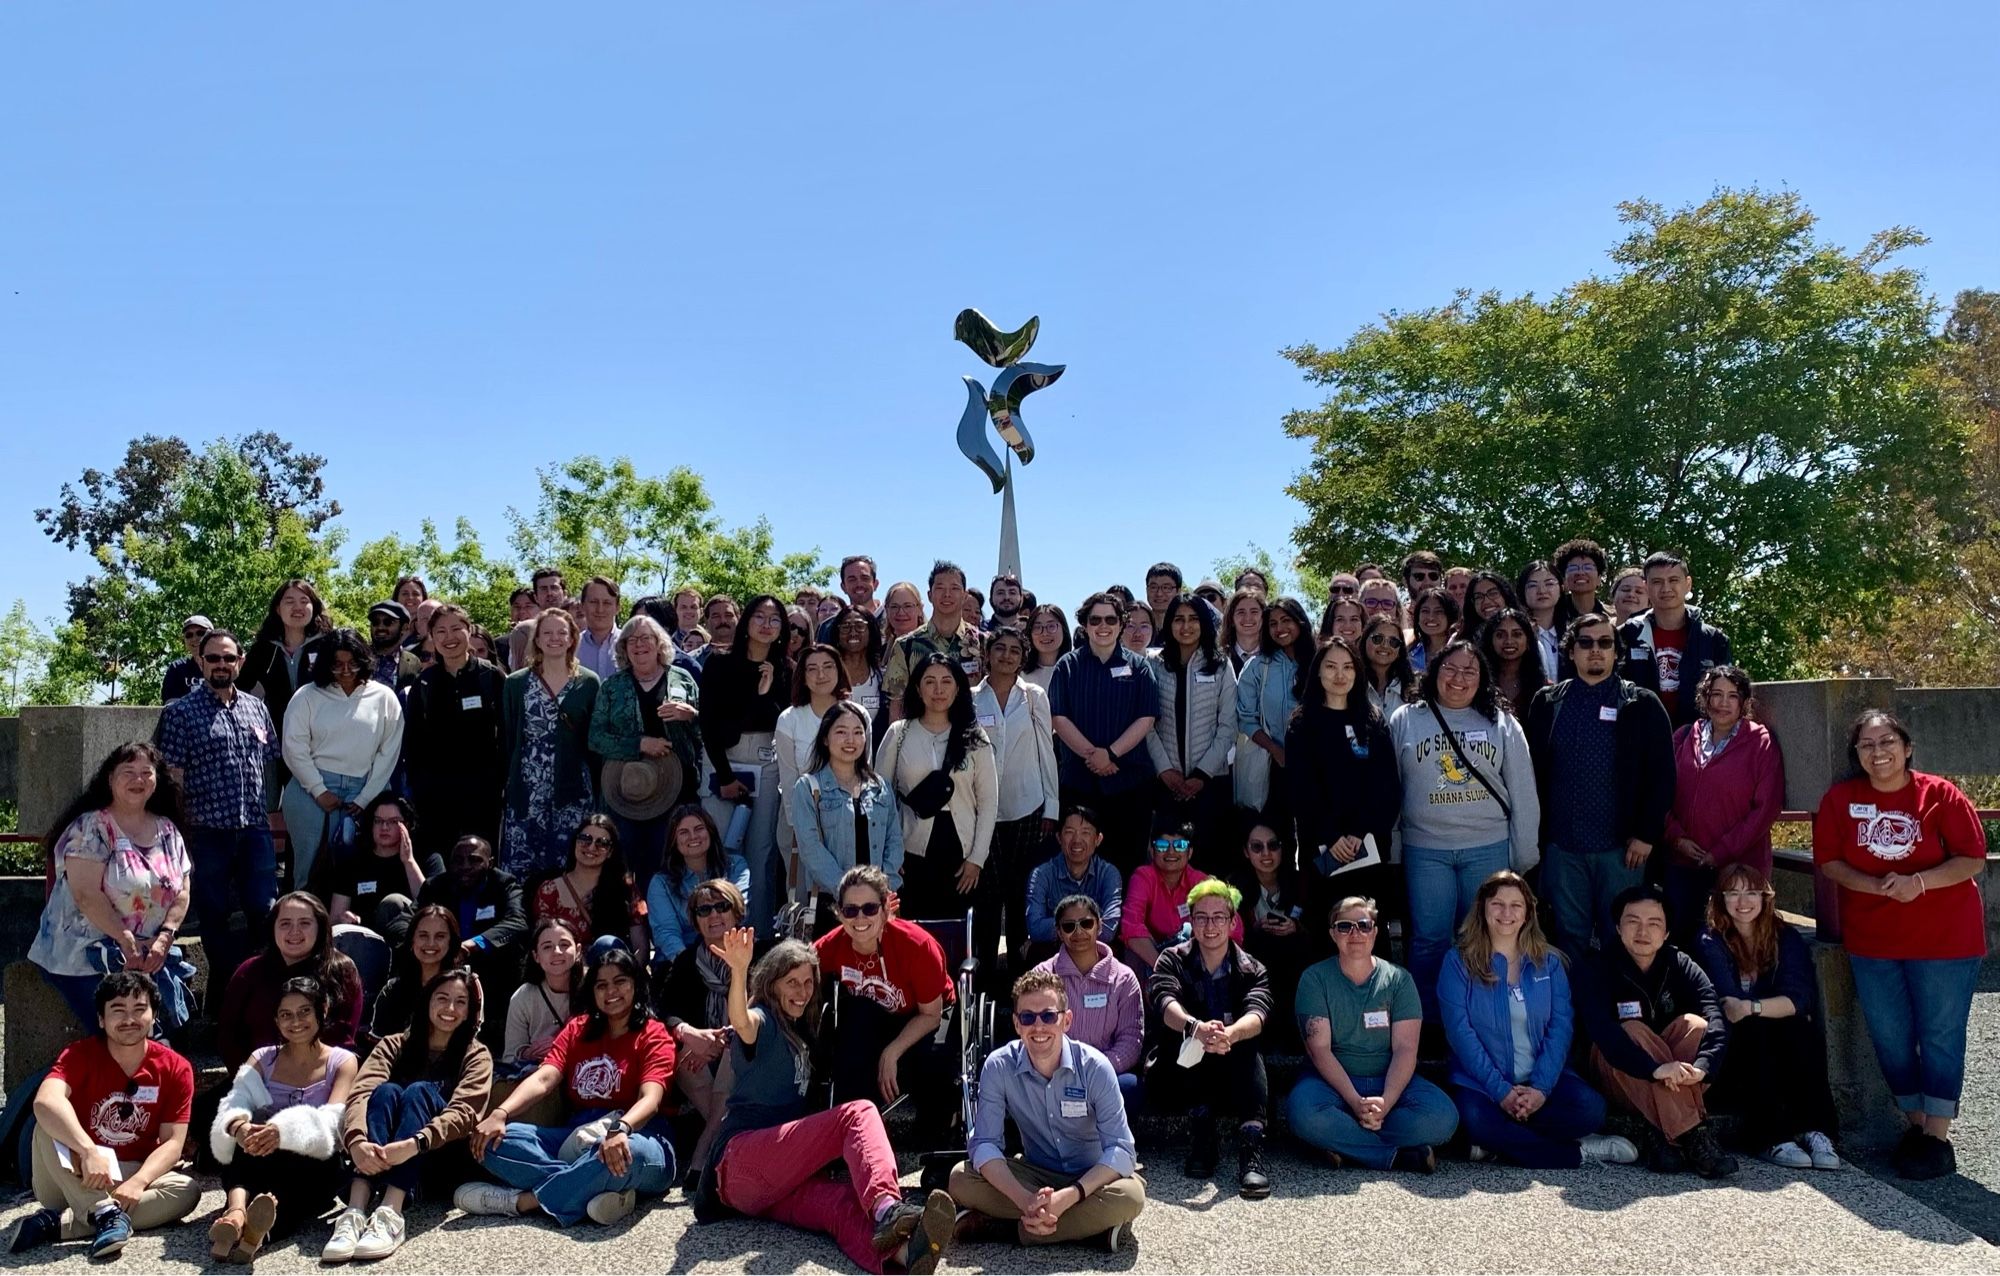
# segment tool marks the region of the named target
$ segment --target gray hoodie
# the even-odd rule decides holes
[[[1440,710],[1471,758],[1460,757],[1426,703],[1418,702],[1397,707],[1389,723],[1403,786],[1402,836],[1406,846],[1454,851],[1504,841],[1511,841],[1511,867],[1523,873],[1538,862],[1539,807],[1534,773],[1524,732],[1512,715],[1502,711],[1497,724],[1470,708]],[[1469,760],[1507,798],[1511,821],[1489,791],[1466,768]]]

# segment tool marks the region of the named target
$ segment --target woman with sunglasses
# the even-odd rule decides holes
[[[1369,702],[1385,720],[1414,693],[1418,679],[1407,658],[1407,645],[1400,623],[1389,616],[1375,616],[1365,625],[1360,647],[1363,656],[1362,681]]]
[[[647,904],[635,885],[620,850],[618,828],[611,817],[600,813],[586,817],[574,834],[564,870],[539,882],[529,896],[530,923],[551,916],[565,921],[586,947],[599,936],[615,936],[643,960],[648,950]]]
[[[814,943],[829,1002],[838,1000],[838,1041],[832,1053],[833,1103],[868,1098],[886,1109],[908,1091],[916,1107],[920,1130],[945,1131],[956,1117],[950,1098],[956,1075],[948,1051],[933,1040],[946,1004],[956,1001],[956,992],[939,944],[920,927],[889,912],[889,882],[880,868],[860,865],[844,873],[836,896],[840,925]]]
[[[1291,808],[1296,816],[1298,866],[1305,893],[1301,903],[1312,917],[1324,917],[1331,904],[1344,895],[1363,893],[1380,900],[1392,883],[1391,838],[1399,812],[1400,785],[1394,748],[1383,715],[1370,703],[1360,683],[1361,650],[1336,636],[1322,643],[1302,672],[1298,694],[1300,703],[1286,737]],[[1315,957],[1324,955],[1319,927],[1309,924],[1301,928]],[[1366,858],[1372,840],[1376,863],[1342,870]]]
[[[1253,748],[1238,751],[1233,770],[1235,802],[1244,811],[1263,814],[1283,825],[1289,822],[1284,738],[1297,703],[1296,690],[1299,670],[1309,662],[1314,651],[1311,625],[1302,607],[1295,599],[1281,598],[1269,603],[1259,653],[1245,664],[1239,677],[1236,696],[1237,729]]]
[[[1350,1161],[1374,1170],[1435,1171],[1435,1147],[1449,1140],[1459,1121],[1450,1097],[1416,1072],[1422,1010],[1411,973],[1373,955],[1380,917],[1373,901],[1361,896],[1338,900],[1327,923],[1337,954],[1310,967],[1301,978],[1295,1010],[1309,1065],[1287,1098],[1288,1123],[1295,1137],[1322,1152],[1336,1169]]]
[[[1065,611],[1056,604],[1038,604],[1031,610],[1028,634],[1030,649],[1023,665],[1021,677],[1047,692],[1058,661],[1072,649],[1071,626]]]
[[[1165,947],[1146,987],[1156,1033],[1149,1090],[1159,1111],[1188,1113],[1188,1148],[1182,1171],[1196,1181],[1214,1177],[1220,1154],[1218,1116],[1227,1115],[1238,1119],[1238,1192],[1244,1199],[1264,1199],[1271,1190],[1264,1162],[1264,1129],[1268,1105],[1268,1083],[1261,1034],[1274,1009],[1268,973],[1260,961],[1240,947],[1242,893],[1217,878],[1200,882],[1188,893],[1190,939]]]
[[[1093,809],[1080,805],[1067,808],[1057,830],[1058,854],[1037,866],[1031,873],[1027,890],[1028,959],[1037,962],[1053,954],[1062,942],[1056,915],[1062,902],[1077,894],[1089,895],[1097,905],[1101,936],[1107,940],[1120,932],[1124,884],[1115,867],[1097,853],[1104,839]]]
[[[1509,712],[1518,719],[1524,716],[1535,693],[1548,684],[1537,648],[1534,622],[1525,611],[1510,607],[1497,612],[1478,633],[1476,640],[1494,675],[1496,689]]]
[[[647,921],[651,931],[654,962],[661,967],[676,960],[686,948],[698,942],[698,928],[692,922],[687,908],[694,890],[707,881],[725,879],[747,895],[750,885],[749,867],[742,857],[728,852],[723,845],[721,835],[705,806],[691,801],[676,808],[668,817],[670,850],[664,864],[647,887]]]
[[[721,1066],[729,1051],[731,1033],[727,1009],[730,970],[718,951],[728,933],[741,927],[747,905],[742,889],[732,882],[715,878],[695,885],[689,893],[684,917],[696,932],[696,940],[687,945],[667,969],[660,987],[659,1009],[676,1047],[675,1083],[701,1127],[700,1137],[688,1159],[690,1183],[694,1170],[705,1163],[728,1100],[732,1075]]]
[[[887,655],[880,619],[852,606],[842,605],[825,629],[826,641],[836,650],[849,687],[847,697],[864,709],[873,725],[873,739],[878,741],[888,722],[887,707],[882,698],[881,678]]]
[[[1112,954],[1098,901],[1086,894],[1074,894],[1062,900],[1056,908],[1054,923],[1061,944],[1056,954],[1033,968],[1051,972],[1062,978],[1073,1019],[1068,1035],[1103,1052],[1112,1064],[1128,1106],[1138,1087],[1145,1033],[1145,997],[1136,974]]]
[[[1290,841],[1267,824],[1258,822],[1245,835],[1242,864],[1233,876],[1241,897],[1239,912],[1244,948],[1266,965],[1275,1006],[1291,1006],[1300,972],[1321,955],[1323,944],[1302,921],[1309,913],[1307,884],[1295,867]],[[1265,1030],[1273,1050],[1294,1050],[1297,1044],[1284,1024],[1267,1024]]]
[[[1150,976],[1163,948],[1187,939],[1191,891],[1210,876],[1189,864],[1194,850],[1194,828],[1163,813],[1150,844],[1150,862],[1135,869],[1126,893],[1119,933],[1127,961],[1142,979]],[[1229,939],[1240,944],[1243,935],[1240,918],[1231,927]]]

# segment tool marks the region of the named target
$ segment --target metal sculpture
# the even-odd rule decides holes
[[[990,391],[973,377],[963,377],[969,398],[956,432],[961,453],[986,475],[1003,502],[998,572],[1020,574],[1020,560],[1011,462],[1017,455],[1024,466],[1034,460],[1035,447],[1020,413],[1024,397],[1055,382],[1064,372],[1066,366],[1021,362],[1039,335],[1039,318],[1034,316],[1014,332],[1003,332],[975,308],[961,311],[954,322],[954,336],[986,364],[1001,370]],[[984,427],[990,421],[1008,450],[1004,456],[995,448]]]

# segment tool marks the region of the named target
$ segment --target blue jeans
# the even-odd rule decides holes
[[[162,1003],[155,1022],[154,1037],[161,1038],[182,1028],[191,1016],[189,989],[180,971],[194,969],[183,961],[179,947],[170,950],[175,956],[153,977]],[[88,1029],[98,1024],[95,994],[104,976],[99,974],[77,975],[57,975],[37,967],[43,977],[64,1000],[81,1025]]]
[[[192,874],[192,899],[200,924],[200,933],[209,957],[212,990],[220,991],[245,954],[236,943],[229,924],[232,912],[240,906],[253,948],[268,931],[269,916],[277,895],[277,863],[274,843],[268,823],[240,829],[192,828],[188,841]]]
[[[1587,952],[1593,934],[1606,952],[1617,946],[1616,919],[1611,916],[1611,903],[1620,892],[1643,881],[1645,868],[1626,868],[1623,848],[1579,853],[1551,843],[1545,846],[1542,864],[1542,894],[1548,902],[1553,941],[1564,953],[1578,960]]]
[[[1901,1112],[1948,1118],[1957,1117],[1964,1076],[1968,1018],[1981,967],[1981,958],[1896,960],[1849,956],[1858,997],[1884,1078]]]
[[[1580,1139],[1597,1131],[1606,1119],[1607,1101],[1572,1071],[1564,1070],[1543,1104],[1525,1123],[1511,1118],[1479,1088],[1455,1087],[1455,1097],[1462,1124],[1471,1142],[1506,1156],[1513,1163],[1531,1169],[1577,1168],[1581,1164]]]
[[[404,1084],[384,1081],[369,1094],[367,1112],[368,1141],[382,1145],[413,1137],[447,1107],[447,1097],[437,1083],[427,1081]],[[375,1187],[397,1187],[414,1197],[418,1187],[423,1156],[419,1155],[389,1169],[386,1174],[371,1180]]]
[[[330,827],[333,841],[350,847],[355,841],[356,821],[337,810],[330,821],[315,800],[294,779],[287,782],[281,802],[292,854],[292,889],[307,890],[313,867],[321,846],[322,833]],[[366,776],[348,776],[322,771],[321,778],[329,791],[344,802],[356,800],[366,784]]]
[[[509,1123],[501,1139],[489,1148],[483,1165],[506,1186],[534,1193],[542,1210],[564,1227],[585,1219],[588,1202],[599,1193],[632,1189],[645,1196],[663,1196],[675,1183],[675,1161],[670,1142],[663,1135],[664,1126],[648,1126],[648,1132],[633,1131],[629,1136],[632,1163],[625,1175],[612,1175],[594,1147],[570,1163],[559,1161],[555,1155],[575,1127],[603,1117],[601,1110],[578,1113],[568,1126],[538,1126],[517,1122]]]
[[[1491,875],[1510,866],[1511,843],[1504,841],[1454,851],[1405,845],[1403,851],[1411,924],[1409,950],[1411,971],[1417,983],[1426,1021],[1437,1022],[1436,986],[1446,956],[1453,945],[1457,928],[1472,906],[1478,887]]]
[[[1339,1094],[1311,1069],[1295,1086],[1287,1099],[1287,1117],[1293,1133],[1311,1146],[1337,1153],[1347,1160],[1372,1169],[1389,1169],[1398,1148],[1436,1145],[1449,1141],[1458,1124],[1458,1114],[1450,1098],[1437,1086],[1419,1076],[1413,1076],[1394,1106],[1386,1113],[1380,1131],[1364,1130]],[[1385,1078],[1350,1077],[1353,1086],[1364,1098],[1381,1095]]]

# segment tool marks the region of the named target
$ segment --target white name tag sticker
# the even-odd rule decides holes
[[[996,719],[995,715],[989,714],[981,714],[977,716],[978,725],[984,728],[990,728],[996,725]]]
[[[137,1086],[132,1095],[132,1099],[135,1104],[145,1105],[158,1103],[161,1095],[158,1085]]]
[[[1636,1019],[1641,1016],[1641,1004],[1637,1001],[1622,1001],[1617,1003],[1617,1012],[1620,1020]]]
[[[1131,668],[1127,665],[1120,665],[1110,669],[1110,678],[1117,679],[1129,678],[1131,675]]]
[[[1086,993],[1081,1000],[1085,1009],[1102,1009],[1108,1007],[1108,993]]]
[[[1195,682],[1199,684],[1207,684],[1217,682],[1218,675],[1214,674],[1195,674]]]
[[[376,893],[378,889],[378,881],[356,882],[355,892],[358,896]]]
[[[855,967],[843,965],[841,969],[840,976],[843,983],[859,984],[864,978],[862,971]]]
[[[1865,819],[1874,819],[1878,813],[1878,805],[1871,803],[1850,803],[1849,808],[1850,818]]]
[[[1618,715],[1618,709],[1614,706],[1601,706],[1598,711],[1599,721],[1616,722]]]
[[[777,754],[776,744],[772,743],[759,747],[758,752],[759,761],[765,763],[776,762]]]
[[[461,702],[461,710],[479,709],[483,704],[481,696],[475,694],[462,697]]]
[[[1363,1028],[1368,1029],[1386,1029],[1390,1027],[1389,1011],[1385,1010],[1370,1010],[1363,1013]]]
[[[474,915],[474,920],[494,920],[497,914],[497,906],[489,905],[478,908]]]
[[[1178,916],[1184,920],[1189,918],[1191,914],[1190,904],[1182,903],[1177,908]]]
[[[1488,732],[1484,730],[1473,730],[1465,733],[1465,741],[1468,746],[1487,743],[1489,738]],[[1352,734],[1351,726],[1349,730],[1350,738]]]
[[[1062,1100],[1061,1105],[1061,1116],[1066,1119],[1083,1118],[1088,1116],[1088,1106],[1087,1101],[1075,1100]]]
[[[1635,646],[1630,649],[1629,655],[1632,659],[1639,660],[1650,660],[1652,657],[1652,653],[1649,648],[1642,646]]]
[[[978,672],[979,668],[979,661],[972,659],[969,659],[960,661],[962,670],[968,674],[974,674]]]

